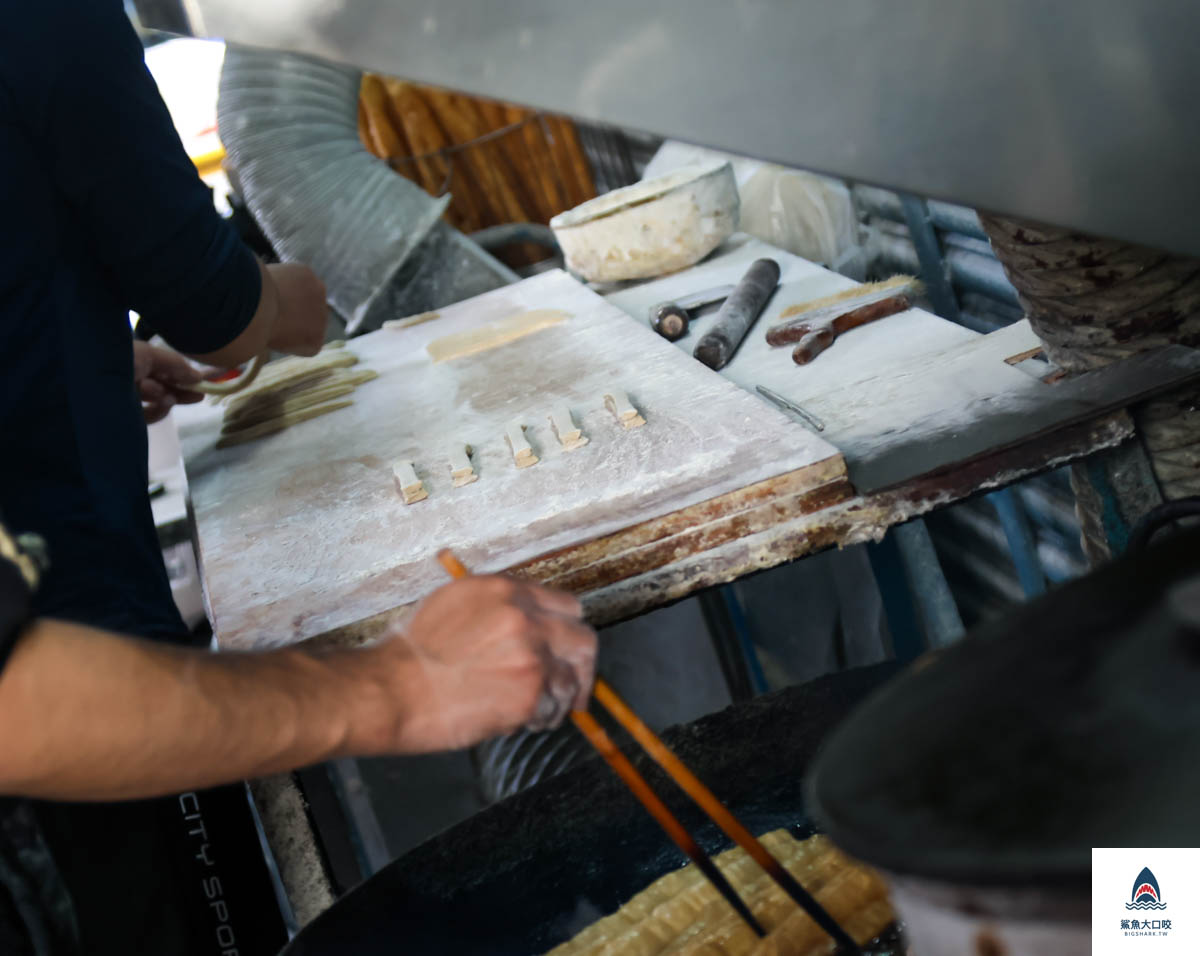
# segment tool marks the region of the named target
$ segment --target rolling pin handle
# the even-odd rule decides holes
[[[677,304],[673,302],[663,302],[651,308],[651,327],[660,335],[669,341],[676,341],[687,334],[690,320],[688,312]]]
[[[793,361],[798,365],[808,364],[831,345],[836,337],[831,327],[825,326],[808,332],[801,338],[792,354]]]

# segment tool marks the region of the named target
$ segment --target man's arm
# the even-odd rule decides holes
[[[481,577],[446,585],[422,604],[403,634],[372,648],[319,653],[293,649],[265,653],[215,654],[152,644],[57,620],[38,620],[17,642],[0,679],[0,793],[61,800],[106,800],[152,796],[277,772],[339,756],[426,752],[467,746],[536,720],[548,696],[560,721],[569,707],[585,705],[592,681],[596,636],[581,622],[579,602],[569,595],[502,578]]]
[[[49,0],[19,7],[0,58],[0,94],[6,93],[19,124],[36,148],[43,167],[74,216],[59,227],[84,244],[121,304],[140,313],[143,320],[178,350],[219,366],[238,365],[268,347],[310,356],[321,347],[327,314],[322,283],[306,266],[262,266],[213,207],[210,191],[199,179],[144,62],[142,48],[119,0]]]
[[[200,361],[216,367],[233,367],[241,364],[268,348],[297,355],[312,356],[322,347],[327,320],[326,293],[325,286],[312,270],[304,265],[292,263],[258,264],[260,275],[260,292],[256,308],[249,322],[236,337],[217,349],[205,352],[181,349]]]

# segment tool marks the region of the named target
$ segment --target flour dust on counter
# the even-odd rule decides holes
[[[510,569],[545,555],[569,555],[604,536],[777,479],[794,495],[846,479],[839,450],[765,403],[729,383],[561,271],[552,271],[441,309],[438,320],[354,338],[350,347],[380,377],[354,393],[354,404],[328,418],[300,423],[265,440],[217,450],[220,421],[215,409],[195,404],[177,410],[208,602],[219,647],[234,649],[283,645],[381,617],[417,600],[447,580],[434,555],[445,546],[480,574]],[[517,315],[550,310],[566,317],[517,339],[436,363],[426,347],[435,340],[492,326]],[[428,499],[405,507],[391,466],[395,461],[411,461]],[[631,397],[645,424],[627,431],[602,398],[622,391]],[[458,487],[447,448],[452,444],[472,447],[469,460],[477,481]],[[559,425],[591,441],[567,450],[552,415],[564,405],[570,418]],[[517,468],[514,453],[527,445],[537,467]]]

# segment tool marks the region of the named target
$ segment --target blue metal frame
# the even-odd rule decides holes
[[[1036,537],[1024,505],[1010,488],[991,493],[987,496],[995,511],[1005,535],[1020,584],[1027,599],[1046,592],[1046,576],[1037,551]]]

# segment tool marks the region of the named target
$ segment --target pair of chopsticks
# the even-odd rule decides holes
[[[856,954],[861,951],[853,939],[770,853],[765,847],[669,749],[653,731],[645,724],[603,678],[595,677],[593,696],[610,714],[646,751],[689,797],[736,843],[823,929],[835,940],[845,953]],[[593,716],[585,710],[571,710],[571,720],[673,841],[696,865],[759,937],[766,936],[764,930],[718,868],[666,806]],[[436,557],[445,569],[455,579],[469,577],[469,571],[449,550],[441,550]]]

